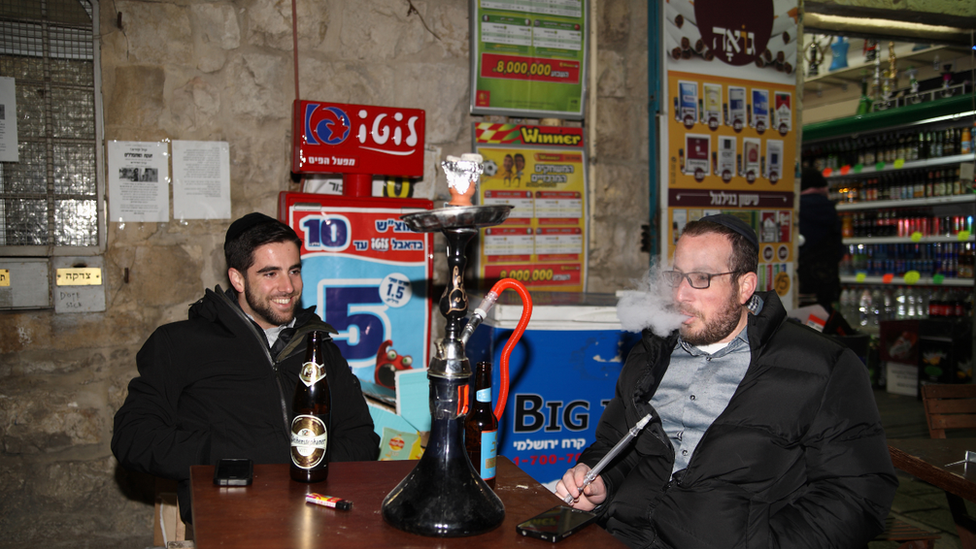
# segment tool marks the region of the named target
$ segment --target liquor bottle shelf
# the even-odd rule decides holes
[[[893,208],[968,203],[976,202],[976,194],[963,194],[959,195],[942,196],[912,199],[886,200],[855,202],[842,202],[835,205],[837,211],[845,211],[871,209]]]
[[[844,275],[840,277],[841,284],[885,285],[898,286],[912,285],[910,286],[942,286],[965,287],[972,287],[976,284],[973,279],[963,278],[945,278],[940,282],[934,282],[932,277],[923,277],[913,284],[906,283],[902,277],[894,277],[892,281],[886,283],[883,276],[867,276],[860,280],[858,276]]]
[[[841,174],[839,169],[827,177],[828,181],[861,177],[866,175],[896,171],[956,164],[967,162],[973,162],[976,158],[973,153],[968,153],[920,160],[909,161],[905,161],[896,166],[896,163],[879,163],[883,165],[880,169],[877,164],[868,166],[868,165],[863,166],[858,172],[852,169],[845,174]]]
[[[956,235],[947,236],[941,235],[934,235],[932,236],[923,236],[917,242],[910,237],[900,237],[896,236],[884,237],[847,237],[842,240],[844,245],[855,244],[924,244],[929,243],[976,242],[976,236],[971,235],[965,239],[961,239]]]

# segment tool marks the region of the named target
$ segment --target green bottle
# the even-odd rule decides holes
[[[861,85],[861,94],[856,113],[858,115],[866,114],[870,112],[872,104],[872,100],[868,97],[867,92],[868,83],[866,78],[863,78]]]

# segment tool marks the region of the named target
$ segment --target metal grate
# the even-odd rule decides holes
[[[0,247],[57,246],[95,247],[100,245],[97,166],[98,158],[96,79],[94,0],[0,0],[0,76],[15,78],[18,162],[0,162]]]

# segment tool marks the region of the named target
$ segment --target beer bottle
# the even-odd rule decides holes
[[[322,332],[314,331],[308,334],[306,356],[299,375],[292,406],[294,417],[291,424],[291,436],[290,453],[291,459],[290,474],[292,479],[301,482],[317,482],[327,480],[330,455],[329,432],[331,425],[331,397],[330,388],[325,368],[323,345],[326,335]]]
[[[478,362],[476,366],[474,387],[475,391],[475,398],[465,419],[465,444],[468,456],[475,469],[491,488],[495,487],[496,467],[497,439],[498,422],[491,407],[492,398],[491,389],[491,362]]]

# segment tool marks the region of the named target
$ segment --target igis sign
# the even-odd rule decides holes
[[[292,171],[296,173],[350,173],[419,177],[423,175],[425,110],[295,100],[293,111],[293,160]]]

